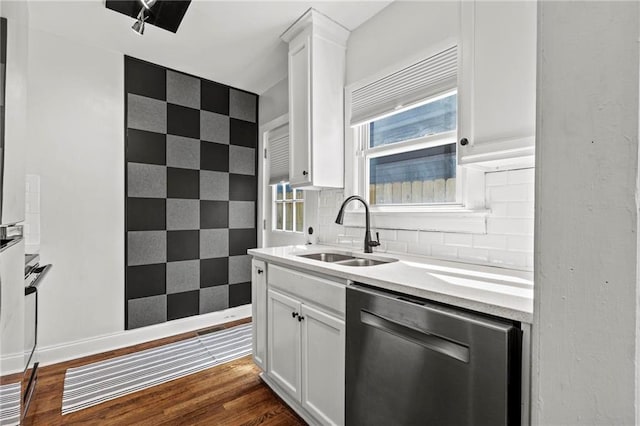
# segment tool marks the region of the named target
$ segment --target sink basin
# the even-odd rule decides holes
[[[324,252],[326,253],[318,253],[299,255],[297,256],[315,260],[333,263],[340,265],[361,267],[366,266],[373,266],[397,261],[397,259],[380,259],[362,258],[340,253]]]
[[[357,267],[366,266],[372,266],[389,263],[397,261],[396,259],[380,260],[365,258],[354,258],[354,259],[337,262],[338,264],[346,266],[359,266]]]
[[[354,256],[337,253],[313,253],[315,254],[299,255],[297,256],[301,257],[326,262],[336,262],[356,259]]]

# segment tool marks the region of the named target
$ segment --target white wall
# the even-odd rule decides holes
[[[2,218],[4,224],[20,222],[24,220],[24,156],[27,139],[27,124],[26,113],[27,109],[28,31],[28,5],[23,2],[6,2],[2,4],[1,16],[7,18],[7,49],[5,111],[5,144],[4,199]],[[24,301],[24,243],[20,242],[4,251],[0,257],[0,357],[0,375],[18,372],[24,368]]]
[[[29,125],[29,155],[27,159],[27,174],[40,177],[40,246],[41,262],[54,265],[40,291],[40,322],[39,339],[42,363],[46,364],[167,336],[251,315],[249,308],[241,307],[129,331],[124,331],[124,109],[124,59],[121,53],[103,50],[32,29],[29,35],[28,113]]]
[[[27,173],[40,176],[41,206],[41,262],[54,264],[40,295],[40,342],[42,346],[88,338],[122,330],[124,318],[124,78],[123,55],[90,47],[39,31],[31,31],[29,43],[29,154],[27,162]]]
[[[288,113],[288,78],[285,78],[277,83],[259,96],[259,125],[261,126],[283,115]]]
[[[28,6],[25,2],[11,1],[6,1],[3,10],[3,16],[7,18],[7,45],[6,84],[5,100],[6,104],[5,115],[5,145],[3,179],[3,202],[1,224],[13,224],[24,221],[25,183],[24,166],[25,146],[27,142],[27,102],[28,32],[27,28],[29,16]]]
[[[638,191],[638,72],[639,2],[539,2],[538,34],[538,94],[536,164],[536,213],[532,413],[534,424],[546,425],[553,424],[638,424],[637,403],[638,274]]]
[[[439,42],[452,38],[458,37],[459,29],[459,5],[457,1],[397,1],[392,3],[372,18],[353,31],[348,39],[346,62],[346,81],[348,85],[370,76],[371,74],[412,58],[425,59],[418,56]]]

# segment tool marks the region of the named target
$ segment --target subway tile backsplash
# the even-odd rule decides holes
[[[486,218],[486,234],[481,234],[385,229],[375,229],[375,219],[372,219],[372,232],[380,232],[381,246],[373,250],[394,253],[403,253],[527,270],[533,269],[534,185],[534,168],[522,169],[487,173],[485,181],[485,206],[490,212]],[[362,227],[343,227],[334,223],[336,214],[344,198],[343,190],[324,190],[319,193],[318,236],[320,243],[329,244],[361,249],[364,231]]]

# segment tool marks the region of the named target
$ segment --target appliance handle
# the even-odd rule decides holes
[[[45,277],[52,267],[52,264],[48,264],[46,265],[37,267],[33,269],[34,274],[38,274],[36,278],[30,285],[28,288],[32,287],[36,289],[37,289],[41,283],[43,278]],[[26,288],[25,290],[25,295],[26,293]]]
[[[424,347],[427,349],[437,352],[466,363],[469,363],[469,349],[468,347],[439,336],[415,329],[406,325],[372,312],[365,310],[360,310],[360,319],[362,323],[373,327],[402,338]]]

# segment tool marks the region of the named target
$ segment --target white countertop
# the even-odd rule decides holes
[[[248,250],[248,253],[256,258],[286,266],[371,285],[377,287],[477,311],[526,323],[532,323],[533,313],[533,274],[529,272],[414,256],[382,253],[365,254],[361,251],[351,251],[335,247],[319,245],[299,245]],[[365,267],[348,266],[299,257],[300,254],[308,254],[328,251],[355,255],[359,257],[384,258],[398,259],[397,262]]]

